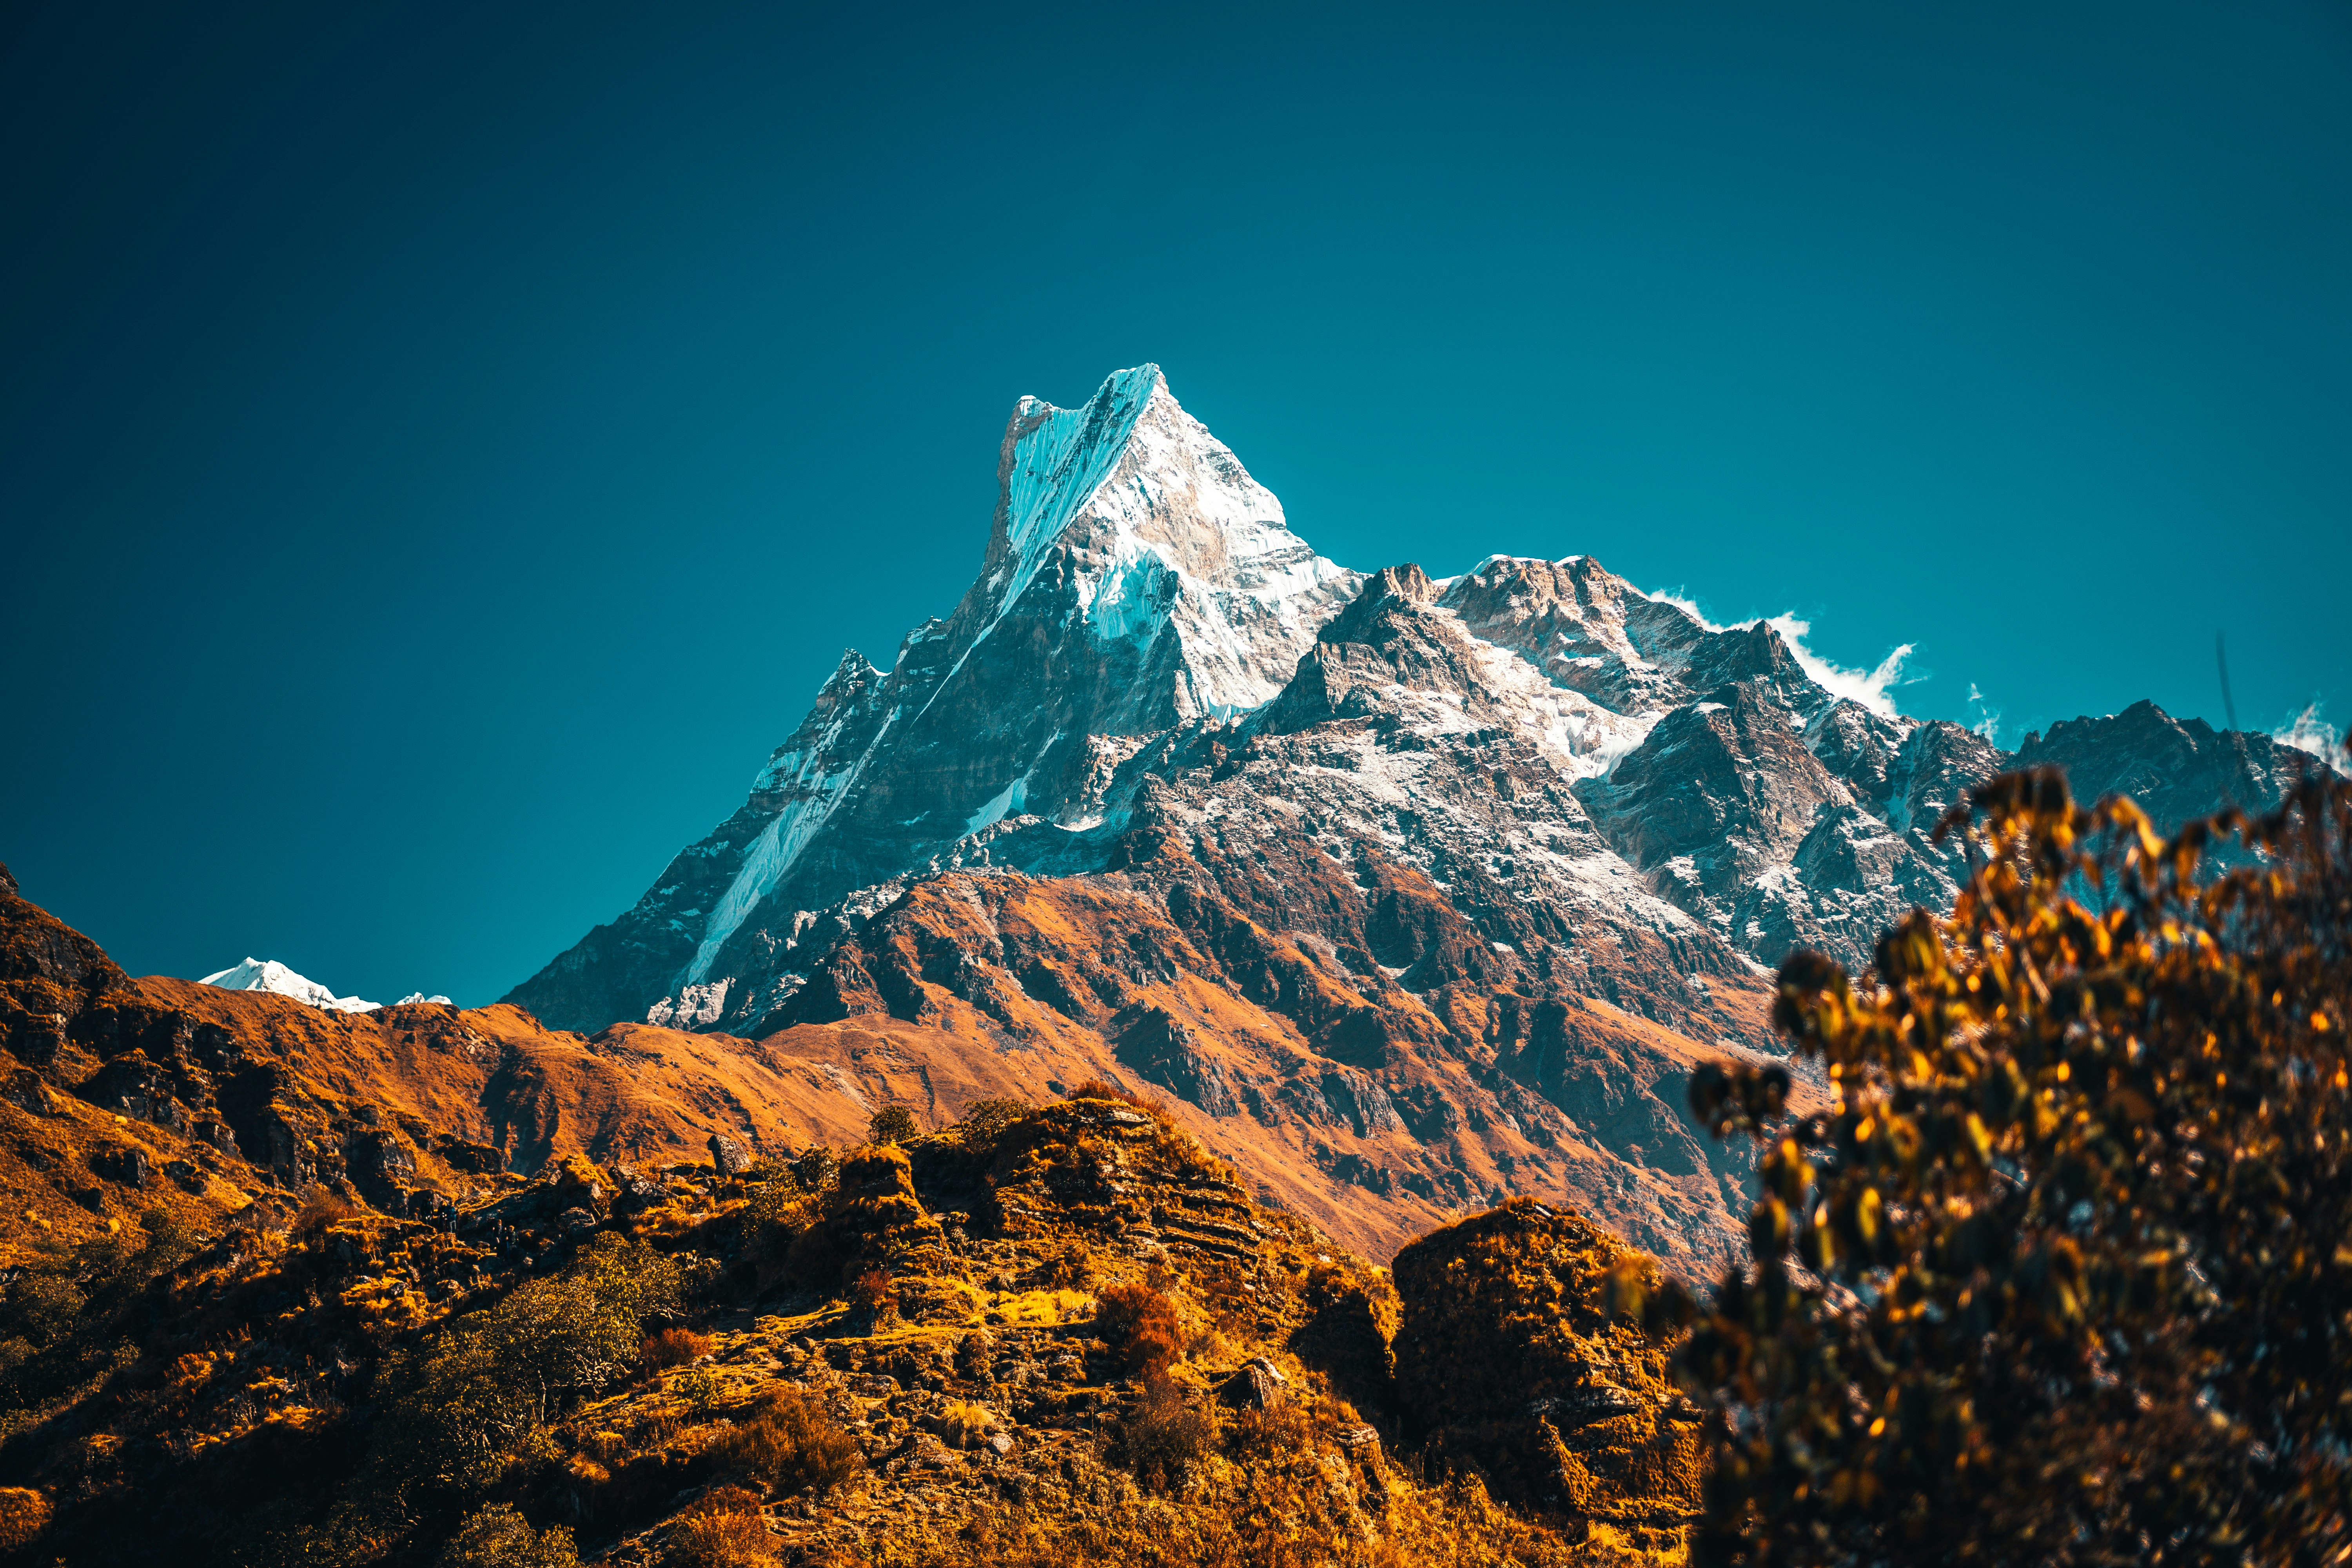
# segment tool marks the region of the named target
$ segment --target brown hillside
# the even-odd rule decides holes
[[[1172,845],[1160,861],[1109,877],[1037,879],[1003,871],[960,871],[917,885],[880,919],[828,954],[785,1027],[757,1041],[625,1023],[589,1037],[545,1028],[520,1008],[414,1005],[352,1015],[162,977],[129,981],[86,939],[8,889],[0,891],[0,1200],[26,1220],[0,1233],[0,1255],[45,1236],[79,1241],[156,1203],[215,1218],[259,1201],[285,1210],[308,1187],[327,1187],[398,1216],[425,1216],[563,1157],[663,1163],[700,1157],[715,1134],[756,1155],[857,1141],[879,1105],[902,1103],[936,1128],[988,1096],[1042,1102],[1088,1079],[1153,1087],[1206,1146],[1248,1173],[1256,1199],[1292,1209],[1370,1257],[1514,1191],[1568,1196],[1685,1273],[1713,1267],[1738,1245],[1739,1171],[1685,1121],[1678,1089],[1691,1064],[1724,1053],[1601,999],[1450,983],[1419,996],[1309,930],[1271,931],[1232,900],[1193,886],[1198,863]],[[1760,988],[1718,982],[1712,995],[1727,1016],[1761,1012]],[[1431,950],[1459,940],[1433,901],[1424,919]],[[1417,872],[1388,872],[1388,908],[1411,903]]]
[[[1453,1406],[1390,1373],[1396,1325],[1442,1321],[1468,1343],[1500,1346],[1533,1311],[1573,1315],[1581,1343],[1640,1360],[1650,1347],[1602,1320],[1582,1280],[1523,1269],[1465,1294],[1451,1274],[1389,1280],[1295,1215],[1260,1207],[1234,1173],[1160,1112],[1091,1096],[911,1142],[740,1173],[680,1163],[659,1178],[574,1159],[499,1197],[417,1221],[314,1208],[296,1226],[246,1225],[195,1248],[159,1222],[135,1251],[84,1260],[89,1306],[66,1321],[18,1282],[7,1299],[9,1339],[0,1377],[0,1563],[168,1561],[185,1563],[572,1562],[572,1546],[612,1564],[1018,1564],[1623,1563],[1678,1562],[1677,1497],[1630,1492],[1612,1475],[1525,1513],[1497,1507],[1471,1463],[1455,1471],[1407,1436],[1453,1420]],[[450,1538],[529,1542],[539,1555],[443,1556]],[[1647,1384],[1620,1377],[1648,1421],[1672,1418]]]
[[[1369,1255],[1385,1258],[1412,1237],[1516,1192],[1567,1198],[1686,1273],[1700,1274],[1739,1254],[1746,1174],[1740,1152],[1702,1137],[1680,1102],[1688,1070],[1701,1061],[1758,1055],[1737,1040],[1767,1034],[1765,986],[1733,975],[1706,988],[1719,1037],[1712,1044],[1511,965],[1443,952],[1487,944],[1408,867],[1381,867],[1372,918],[1413,930],[1435,985],[1415,994],[1364,952],[1303,926],[1272,927],[1251,912],[1298,921],[1303,904],[1322,903],[1361,924],[1367,905],[1346,878],[1317,895],[1309,866],[1275,889],[1271,873],[1216,857],[1208,867],[1173,838],[1150,861],[1108,875],[1048,879],[973,868],[919,881],[864,930],[828,951],[783,1015],[801,1021],[761,1043],[790,1057],[853,1068],[832,1028],[863,1027],[892,1043],[860,1051],[878,1091],[948,1117],[962,1091],[1044,1096],[1089,1075],[1167,1095],[1190,1131],[1248,1173],[1259,1199],[1290,1207]]]

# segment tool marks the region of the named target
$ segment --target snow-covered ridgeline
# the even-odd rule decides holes
[[[851,681],[839,671],[820,697],[833,697],[827,724],[812,742],[776,753],[755,783],[756,793],[784,792],[793,797],[765,826],[746,853],[741,866],[706,921],[697,952],[673,988],[701,984],[728,939],[796,862],[804,847],[833,815],[852,783],[889,732],[898,714],[894,709],[853,761],[841,757],[841,742],[852,719]],[[855,654],[845,656],[844,672],[855,658],[866,676],[878,683],[883,673]]]
[[[199,984],[228,990],[260,991],[279,994],[324,1009],[355,1013],[378,1011],[383,1005],[352,996],[337,997],[330,988],[309,979],[279,963],[247,958],[236,966],[200,978]],[[451,1004],[448,995],[428,995],[420,992],[407,994],[392,1005],[417,1004]]]

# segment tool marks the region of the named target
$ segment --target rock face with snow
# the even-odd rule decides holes
[[[1764,974],[1800,945],[1865,965],[1878,933],[1915,906],[1948,907],[1966,865],[1932,830],[1967,789],[2015,761],[2063,763],[2085,794],[2129,788],[2166,819],[2272,800],[2302,755],[2268,739],[2175,723],[2151,706],[2056,727],[2014,758],[1956,724],[1904,718],[1882,694],[1839,679],[1769,622],[1723,628],[1580,557],[1494,558],[1444,582],[1407,564],[1364,576],[1332,566],[1286,529],[1279,505],[1145,368],[1116,374],[1079,410],[1022,401],[999,454],[999,500],[980,575],[950,617],[915,628],[887,671],[848,654],[733,817],[682,853],[636,906],[558,958],[509,997],[558,1026],[592,1030],[619,1019],[751,1036],[869,1017],[960,1032],[980,1049],[1104,1059],[1190,1106],[1221,1153],[1431,1210],[1402,1235],[1507,1190],[1565,1191],[1644,1247],[1698,1264],[1736,1255],[1746,1172],[1689,1123],[1681,1098],[1688,1065],[1712,1050],[1772,1051]]]

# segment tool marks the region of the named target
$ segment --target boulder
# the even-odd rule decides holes
[[[1283,1374],[1266,1358],[1257,1357],[1252,1359],[1217,1385],[1216,1394],[1221,1403],[1235,1410],[1264,1409],[1275,1405],[1282,1396]]]
[[[59,1110],[55,1095],[38,1073],[27,1068],[19,1068],[9,1076],[4,1087],[0,1087],[0,1098],[28,1114],[47,1118],[58,1115]]]
[[[714,1166],[720,1176],[737,1176],[749,1170],[752,1162],[741,1145],[733,1139],[719,1133],[713,1133],[708,1141]]]

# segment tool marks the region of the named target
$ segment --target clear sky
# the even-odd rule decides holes
[[[2219,721],[2214,634],[2226,628],[2241,724],[2271,729],[2321,695],[2352,712],[2352,12],[2337,0],[2294,3],[1228,7],[20,4],[0,23],[0,651],[11,698],[0,760],[0,860],[135,973],[203,973],[252,953],[378,1000],[417,988],[487,1002],[641,893],[673,852],[728,814],[846,644],[887,662],[910,623],[950,609],[981,560],[1002,423],[1020,394],[1075,404],[1112,370],[1150,359],[1331,558],[1457,573],[1486,553],[1591,554],[1643,586],[1679,589],[1720,618],[1796,611],[1821,655],[1860,668],[1916,644],[1903,709],[2023,731],[2141,699]]]

